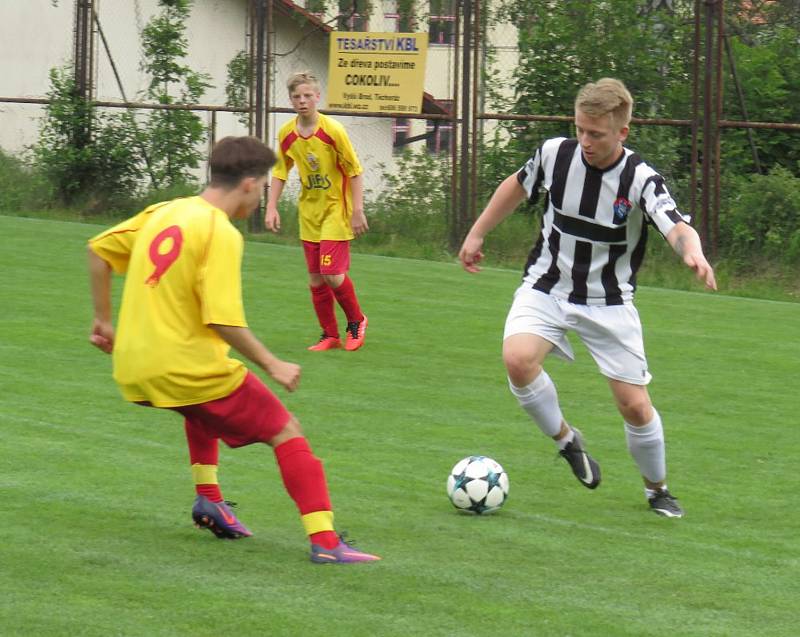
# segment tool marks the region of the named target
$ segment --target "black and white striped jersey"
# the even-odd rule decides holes
[[[632,301],[635,288],[636,273],[644,257],[648,224],[654,224],[665,237],[677,223],[690,221],[679,212],[660,175],[644,162],[639,155],[626,148],[618,161],[606,169],[598,169],[586,164],[577,139],[555,138],[544,142],[516,175],[532,203],[537,200],[541,188],[547,193],[540,235],[526,262],[523,280],[534,288],[577,304],[598,305],[617,305]]]

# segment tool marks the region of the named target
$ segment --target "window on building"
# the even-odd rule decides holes
[[[451,121],[443,120],[426,120],[426,132],[430,135],[426,141],[427,149],[430,154],[447,154],[452,151],[453,137],[453,125]],[[442,105],[448,111],[452,109],[453,100],[438,100],[438,103]]]
[[[338,24],[338,30],[343,31],[368,31],[368,18],[369,10],[367,0],[339,0],[338,5],[339,9]]]
[[[430,0],[429,23],[429,43],[435,45],[451,45],[455,44],[456,14],[455,0]]]
[[[400,0],[383,0],[384,30],[388,32],[394,32],[409,33],[415,31],[414,7],[414,3]]]
[[[398,118],[393,120],[392,128],[393,130],[393,153],[396,154],[402,153],[406,146],[404,142],[409,137],[410,127],[410,119],[406,118]]]

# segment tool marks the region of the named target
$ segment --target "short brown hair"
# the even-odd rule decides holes
[[[612,123],[621,128],[628,126],[632,117],[633,99],[629,91],[621,81],[613,78],[602,78],[594,83],[588,83],[581,88],[577,95],[575,102],[575,108],[592,117],[600,117],[608,114],[611,115]]]
[[[290,94],[299,86],[303,84],[308,84],[314,87],[319,91],[320,87],[319,79],[310,71],[306,70],[307,71],[294,72],[289,78],[286,85],[289,93]]]
[[[218,141],[212,150],[209,160],[210,178],[210,186],[234,188],[245,177],[261,177],[267,175],[269,171],[276,161],[275,153],[259,139],[251,136],[228,136]]]

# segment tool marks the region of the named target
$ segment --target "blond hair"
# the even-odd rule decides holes
[[[320,85],[316,76],[310,71],[304,71],[296,72],[291,75],[287,81],[287,88],[290,95],[299,85],[306,84],[310,85],[319,91]]]
[[[601,117],[607,114],[611,116],[612,124],[621,129],[629,125],[632,115],[633,99],[629,91],[621,81],[613,78],[603,78],[595,82],[584,85],[578,93],[575,102],[575,109],[580,111],[592,117]]]

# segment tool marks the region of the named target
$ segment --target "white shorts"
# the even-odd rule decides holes
[[[517,289],[505,323],[504,338],[523,333],[537,335],[555,344],[551,353],[574,361],[574,352],[566,334],[570,329],[576,333],[587,348],[604,376],[636,385],[647,385],[652,377],[648,370],[644,349],[641,322],[636,308],[631,304],[608,306],[595,306],[575,304],[531,288],[528,282]]]

